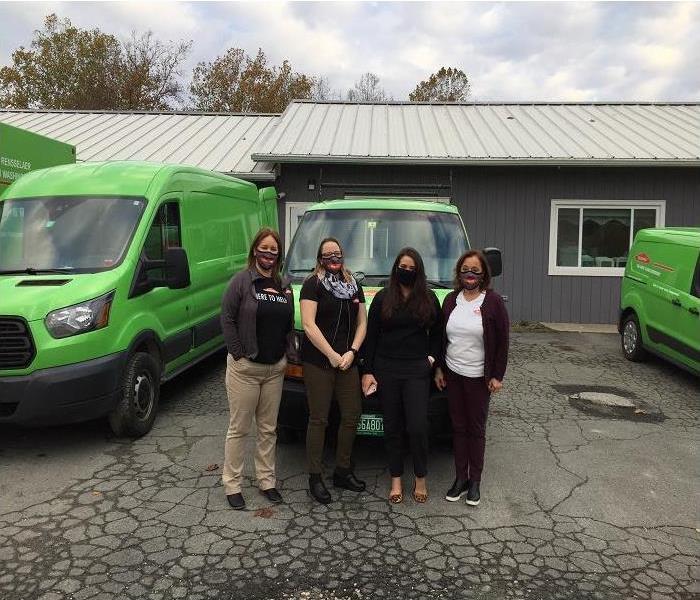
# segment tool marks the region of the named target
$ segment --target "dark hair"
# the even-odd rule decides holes
[[[280,267],[283,260],[282,246],[279,234],[273,228],[265,227],[260,229],[254,238],[251,244],[248,255],[248,267],[252,268],[256,266],[255,251],[262,240],[269,236],[274,239],[278,247],[278,259],[272,267],[272,278],[279,284],[281,280],[280,275]]]
[[[325,237],[320,243],[318,247],[316,259],[317,261],[313,273],[314,275],[318,275],[320,271],[325,269],[321,261],[322,253],[322,248],[325,243],[330,242],[337,244],[344,257],[344,250],[339,240],[333,237]],[[341,270],[344,280],[349,283],[352,278],[352,274],[344,264]]]
[[[455,290],[458,291],[462,289],[462,286],[460,278],[460,270],[465,260],[471,257],[475,257],[480,261],[483,274],[480,286],[480,290],[485,290],[490,288],[491,280],[491,273],[489,264],[484,254],[479,250],[469,250],[462,254],[456,263],[453,284]]]
[[[404,247],[398,254],[394,262],[384,298],[382,304],[382,316],[385,320],[389,319],[399,307],[405,304],[411,313],[416,316],[422,325],[428,326],[435,320],[435,304],[428,289],[423,261],[419,253],[413,247]],[[415,263],[416,278],[408,297],[404,299],[398,278],[399,263],[404,256],[410,257]]]

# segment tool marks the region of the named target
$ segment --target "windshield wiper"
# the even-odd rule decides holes
[[[0,270],[0,275],[7,275],[26,274],[30,275],[47,274],[65,274],[74,271],[74,267],[56,268],[43,268],[25,267],[27,268],[12,270]]]

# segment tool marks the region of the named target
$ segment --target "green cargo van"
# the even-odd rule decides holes
[[[0,194],[12,183],[21,176],[30,171],[65,164],[75,163],[75,150],[74,146],[0,122]]]
[[[642,361],[648,352],[658,355],[695,374],[700,376],[700,228],[667,228],[663,229],[645,229],[638,232],[631,248],[622,284],[620,314],[618,329],[621,335],[622,350],[626,358],[632,361]]]
[[[119,435],[141,436],[151,428],[158,406],[159,384],[224,346],[219,321],[221,298],[230,277],[245,266],[250,242],[261,225],[277,227],[277,196],[273,187],[259,190],[253,184],[192,167],[135,162],[111,162],[61,166],[25,174],[7,189],[0,201],[0,423],[45,424],[72,422],[108,415],[113,431]]]
[[[456,259],[469,248],[468,236],[456,206],[437,202],[400,199],[380,198],[324,201],[310,207],[299,224],[285,261],[284,272],[293,282],[295,309],[294,347],[300,351],[303,334],[299,304],[300,286],[314,268],[319,241],[328,236],[338,238],[344,246],[346,263],[363,285],[367,308],[379,289],[388,282],[390,271],[397,254],[405,246],[414,246],[422,256],[429,282],[441,302],[451,289]],[[278,422],[278,432],[282,439],[295,437],[295,433],[306,428],[308,414],[300,355],[289,357]],[[363,411],[357,434],[371,436],[383,435],[383,422],[378,392],[363,399]],[[431,432],[440,433],[450,429],[446,395],[433,387],[429,411]],[[499,250],[490,248],[485,250],[493,275],[501,274],[501,255]]]

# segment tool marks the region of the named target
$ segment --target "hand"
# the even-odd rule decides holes
[[[488,387],[490,393],[495,393],[499,392],[502,388],[502,382],[492,377],[488,383]]]
[[[435,359],[433,356],[429,356],[427,357],[431,370],[434,365],[435,363]]]
[[[438,390],[442,391],[446,388],[447,384],[444,374],[441,368],[437,367],[434,377],[434,381],[436,386]]]
[[[365,396],[369,395],[374,392],[372,390],[376,390],[377,386],[377,382],[373,374],[366,374],[362,376],[362,391]]]
[[[348,369],[352,366],[354,359],[354,354],[351,350],[342,355],[341,360],[338,366],[339,369],[344,371]]]
[[[339,367],[342,360],[342,359],[341,355],[336,352],[333,352],[328,358],[328,359],[330,363],[333,368],[337,368]]]

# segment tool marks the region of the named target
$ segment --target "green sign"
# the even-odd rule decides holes
[[[0,192],[25,173],[35,170],[75,162],[75,147],[4,123],[0,123]]]

